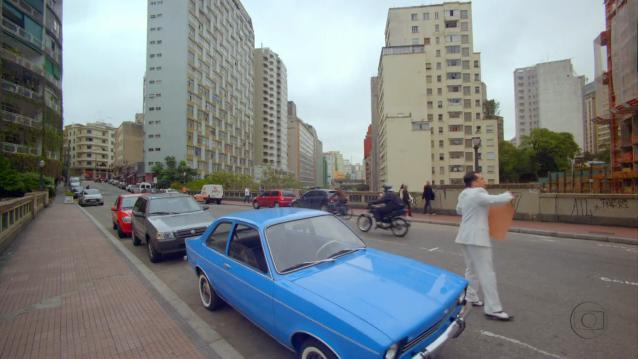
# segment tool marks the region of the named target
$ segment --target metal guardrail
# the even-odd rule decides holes
[[[44,207],[48,206],[49,202],[48,192],[25,193],[25,197],[13,199],[4,201],[0,201],[0,251],[8,246],[17,233],[41,211]]]

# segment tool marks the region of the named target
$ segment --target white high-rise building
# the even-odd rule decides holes
[[[287,108],[288,104],[287,91],[287,77],[286,68],[283,62],[276,53],[267,48],[259,48],[254,50],[254,63],[255,85],[254,98],[255,109],[254,113],[255,123],[254,149],[256,165],[266,166],[284,171],[288,171],[287,138],[288,127],[287,118]]]
[[[516,136],[519,146],[523,136],[529,135],[534,128],[544,128],[557,132],[568,132],[573,134],[575,142],[583,149],[585,142],[583,126],[584,116],[583,90],[585,83],[584,76],[575,75],[570,59],[550,62],[540,63],[530,67],[516,69],[514,72],[516,124]]]
[[[396,186],[404,183],[412,190],[421,189],[427,180],[437,184],[461,184],[465,172],[475,168],[473,138],[481,139],[481,145],[478,149],[479,163],[485,178],[491,183],[498,183],[498,134],[496,121],[483,119],[483,93],[481,81],[480,54],[473,50],[473,41],[471,3],[467,2],[451,2],[442,4],[397,8],[391,8],[388,13],[385,35],[385,46],[382,50],[377,78],[372,80],[373,114],[373,131],[376,123],[376,144],[378,183]]]
[[[253,64],[254,34],[251,19],[239,0],[185,1],[154,1],[148,0],[147,51],[145,82],[144,116],[146,173],[158,162],[164,162],[165,156],[174,156],[177,161],[184,160],[202,176],[215,171],[227,171],[251,175],[253,166],[254,109]]]

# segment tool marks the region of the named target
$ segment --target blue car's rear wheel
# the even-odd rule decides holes
[[[317,340],[313,338],[307,338],[302,345],[298,353],[298,358],[303,359],[337,359],[336,355],[322,343]]]
[[[217,295],[209,281],[207,277],[202,273],[200,273],[198,283],[200,298],[203,306],[209,310],[214,310],[218,308],[222,304],[222,300]]]

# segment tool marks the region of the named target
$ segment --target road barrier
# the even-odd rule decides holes
[[[40,211],[49,205],[49,200],[48,191],[42,192],[34,192],[25,194],[24,197],[0,201],[0,252],[7,248],[24,226],[37,216]]]

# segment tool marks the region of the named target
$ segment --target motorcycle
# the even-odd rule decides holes
[[[404,237],[408,232],[411,223],[400,217],[406,213],[405,208],[400,208],[393,211],[380,220],[377,220],[372,213],[372,205],[368,204],[368,213],[360,214],[357,220],[357,227],[364,232],[368,232],[372,227],[384,230],[391,230],[396,237]]]

